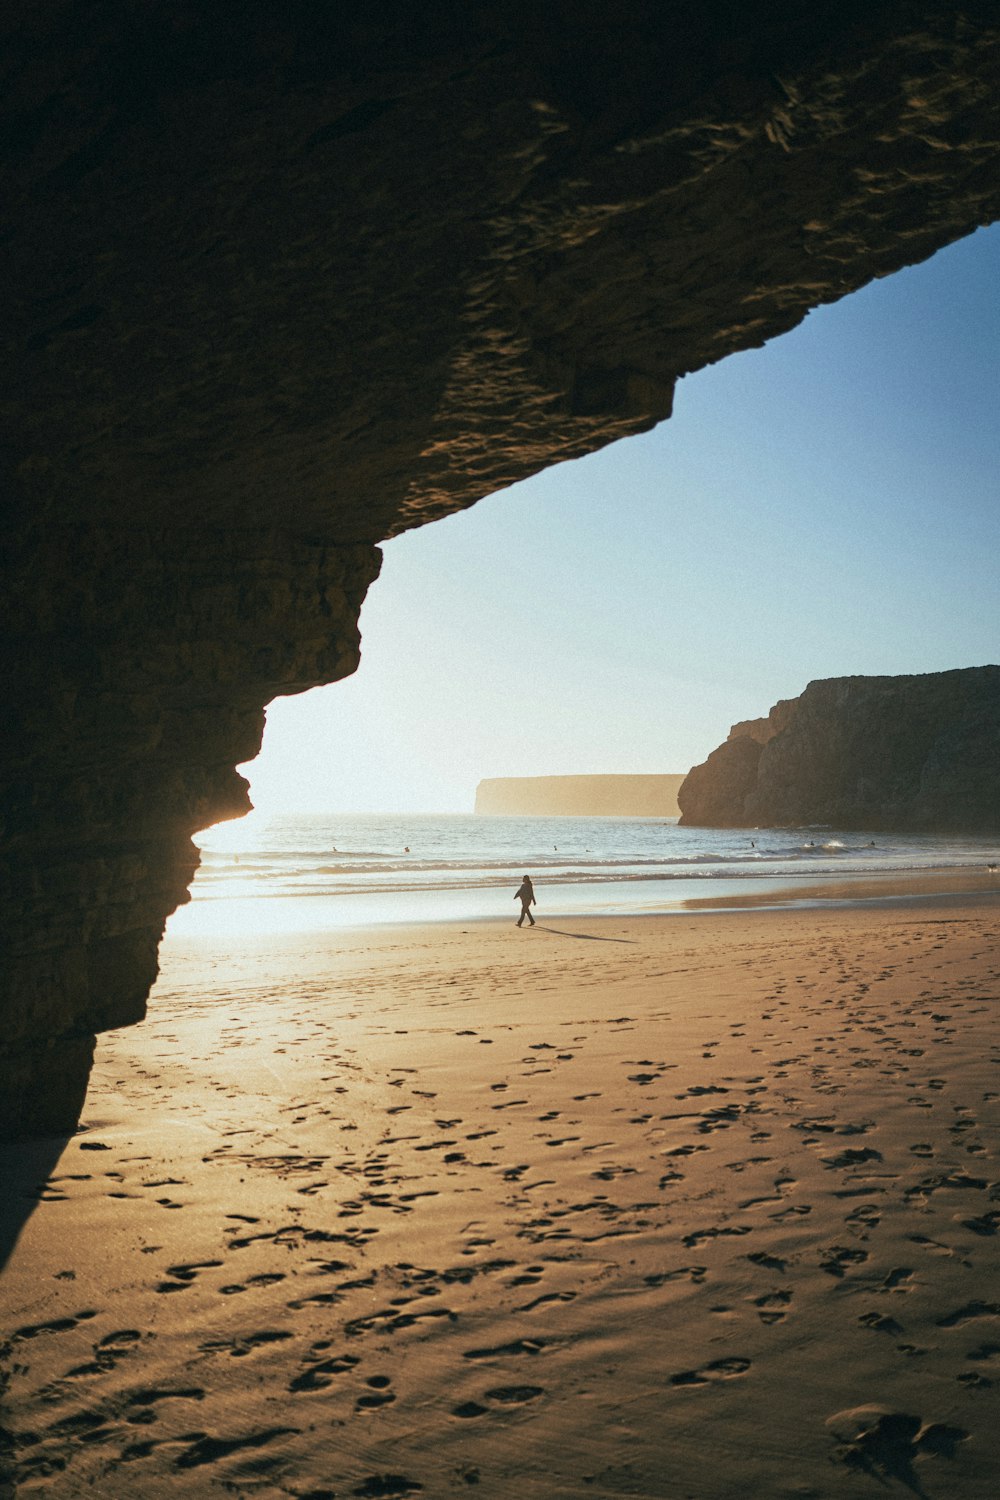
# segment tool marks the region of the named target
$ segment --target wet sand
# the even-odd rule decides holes
[[[998,899],[952,899],[905,906],[549,921],[519,932],[511,920],[293,937],[168,942],[147,1025],[104,1036],[82,1130],[62,1147],[2,1148],[7,1222],[31,1208],[2,1280],[11,1493],[62,1496],[299,1496],[655,1497],[659,1500],[902,1495],[992,1500],[1000,1467],[1000,1069]]]
[[[815,875],[807,880],[784,877],[743,883],[745,888],[734,894],[714,892],[706,896],[690,897],[683,901],[683,909],[703,911],[727,909],[750,910],[766,906],[827,906],[831,904],[866,905],[876,902],[896,905],[913,903],[914,899],[960,897],[975,900],[1000,896],[1000,875],[992,865],[984,868],[967,868],[881,872],[864,875],[840,875],[835,879]]]

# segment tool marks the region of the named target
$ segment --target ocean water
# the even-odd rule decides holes
[[[244,820],[220,825],[197,836],[203,857],[188,906],[172,919],[173,930],[211,930],[223,903],[252,928],[297,928],[374,922],[516,915],[513,894],[525,873],[532,874],[540,915],[676,911],[707,895],[732,897],[794,887],[806,901],[810,882],[827,890],[830,881],[905,872],[983,870],[997,858],[997,838],[883,834],[825,828],[726,830],[681,828],[674,819],[491,817],[468,815],[290,815],[268,818],[255,814]]]

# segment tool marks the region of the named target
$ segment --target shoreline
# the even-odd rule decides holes
[[[782,885],[781,892],[749,893],[742,904],[748,909],[758,906],[822,903],[826,906],[843,905],[861,907],[870,903],[891,901],[900,904],[938,898],[974,899],[980,897],[988,901],[1000,894],[1000,874],[988,871],[944,868],[901,872],[878,872],[865,875],[848,874],[832,879],[827,872],[807,878],[795,877],[796,884]],[[710,897],[688,899],[686,907],[718,910],[736,907],[739,897]]]
[[[0,1151],[20,1234],[5,1272],[14,1476],[24,1491],[119,1500],[186,1487],[200,1496],[453,1496],[475,1491],[486,1500],[694,1496],[694,1500],[867,1500],[883,1486],[940,1500],[992,1500],[1000,1451],[994,1408],[1000,1260],[1000,969],[996,897],[949,892],[900,904],[554,917],[519,933],[504,919],[184,939],[166,944],[147,1023],[102,1036],[82,1128],[71,1140]]]
[[[543,907],[553,918],[626,919],[632,916],[678,916],[695,912],[772,907],[789,910],[806,904],[822,908],[890,900],[897,903],[940,896],[985,897],[1000,893],[1000,874],[984,869],[944,867],[868,874],[822,872],[711,877],[580,882],[535,882]],[[209,939],[228,930],[251,936],[260,931],[314,933],[462,922],[505,922],[504,907],[509,904],[507,884],[484,887],[458,887],[440,890],[330,895],[196,897],[179,908],[168,921],[164,944],[197,936]]]

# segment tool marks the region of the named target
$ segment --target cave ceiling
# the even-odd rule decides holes
[[[6,285],[15,297],[2,409],[14,496],[45,518],[179,526],[289,524],[342,541],[372,541],[448,512],[554,461],[582,453],[668,416],[676,378],[790,328],[811,308],[927,255],[999,213],[997,7],[905,4],[696,4],[404,6],[64,3],[8,8],[5,30]]]

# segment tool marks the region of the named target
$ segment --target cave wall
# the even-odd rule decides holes
[[[765,718],[734,725],[726,742],[690,772],[679,792],[682,825],[744,827],[823,825],[844,829],[983,834],[1000,833],[1000,666],[990,665],[936,673],[826,679],[811,682],[798,698],[779,702]]]
[[[330,547],[276,528],[245,532],[66,527],[29,528],[6,600],[5,679],[12,708],[5,773],[0,900],[10,941],[5,946],[0,1135],[70,1127],[82,1105],[95,1033],[142,1018],[166,916],[184,901],[199,858],[189,835],[203,826],[248,811],[247,783],[233,768],[259,750],[266,702],[278,694],[347,675],[358,665],[358,615],[368,583],[376,576],[381,555],[371,546]]]
[[[808,312],[1000,216],[1000,23],[992,3],[699,3],[392,5],[104,0],[21,1],[0,15],[0,146],[7,210],[0,255],[8,303],[8,355],[1,369],[4,671],[9,687],[0,787],[4,927],[0,1135],[72,1127],[81,1104],[95,1031],[141,1018],[165,918],[183,897],[195,863],[191,832],[247,806],[234,766],[255,752],[269,699],[348,674],[358,664],[357,615],[383,539],[458,509],[551,463],[581,455],[667,417],[678,377],[788,330]]]

